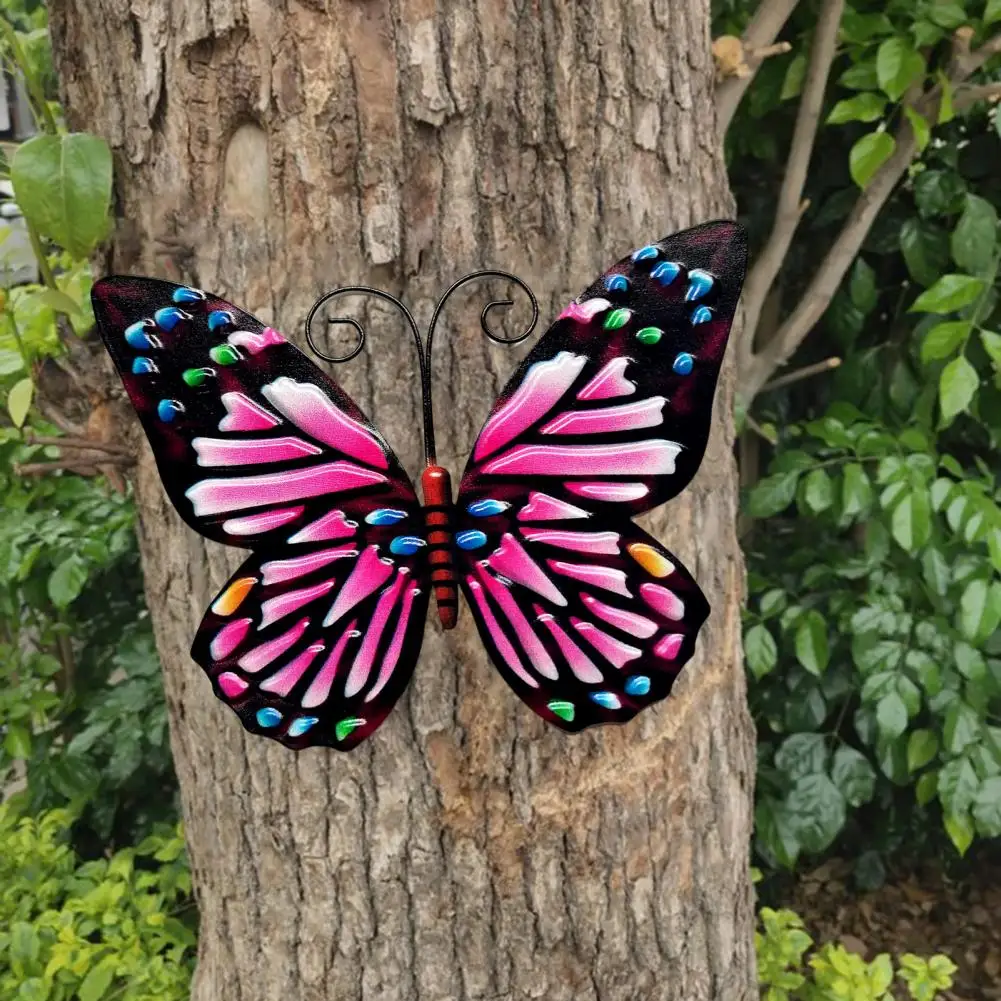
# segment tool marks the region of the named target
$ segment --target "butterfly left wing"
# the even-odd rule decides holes
[[[456,518],[459,576],[482,638],[502,675],[535,711],[562,729],[575,731],[599,723],[624,722],[665,695],[690,655],[710,607],[691,575],[678,560],[630,519],[676,495],[692,479],[705,451],[715,388],[744,273],[747,240],[737,224],[717,221],[648,245],[615,265],[564,311],[521,365],[501,395],[477,439],[459,490]]]
[[[247,729],[296,749],[323,744],[345,751],[369,735],[386,717],[409,681],[421,647],[430,585],[421,511],[412,484],[388,445],[346,394],[279,333],[230,303],[196,289],[142,277],[112,277],[96,282],[92,296],[99,329],[150,441],[163,483],[177,510],[196,531],[210,539],[255,550],[213,602],[198,631],[191,654],[211,679],[215,693],[235,711]]]

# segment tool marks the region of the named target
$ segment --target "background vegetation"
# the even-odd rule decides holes
[[[736,346],[741,390],[741,474],[746,488],[743,533],[750,585],[745,644],[751,704],[760,737],[755,858],[772,890],[778,875],[834,852],[853,859],[860,888],[879,885],[891,856],[944,858],[948,864],[1001,833],[1001,545],[997,449],[1001,426],[1001,325],[998,298],[1001,137],[996,106],[1001,1],[861,3],[721,0],[714,14],[721,116],[732,185],[756,255],[745,298],[746,330]],[[192,968],[196,923],[178,818],[159,668],[144,608],[123,450],[101,436],[100,399],[81,415],[55,405],[51,386],[86,383],[76,349],[90,327],[88,258],[108,232],[112,177],[111,153],[98,137],[66,133],[55,98],[43,5],[35,0],[3,0],[0,47],[7,69],[23,73],[40,134],[4,154],[0,171],[12,181],[40,267],[40,282],[0,292],[0,392],[7,408],[0,427],[0,780],[0,993],[22,999],[184,998]],[[863,959],[830,942],[816,948],[792,911],[762,908],[757,942],[762,985],[767,999],[886,999],[894,989],[926,1001],[950,986],[955,967],[943,956]]]

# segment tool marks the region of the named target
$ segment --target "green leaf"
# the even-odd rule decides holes
[[[949,215],[962,210],[966,188],[963,178],[956,171],[928,169],[918,174],[914,180],[915,201],[922,216],[928,218],[936,216]]]
[[[913,82],[923,77],[925,70],[925,61],[923,56],[913,48],[908,40],[901,36],[894,36],[882,42],[877,53],[877,75],[881,89],[893,100],[899,99]]]
[[[807,61],[805,53],[800,52],[790,62],[787,68],[780,93],[779,100],[784,101],[792,99],[800,94],[805,73]]]
[[[845,516],[850,517],[865,514],[870,508],[873,497],[872,487],[868,476],[861,464],[853,463],[847,463],[844,469],[844,474],[842,496],[842,509]]]
[[[951,580],[951,571],[949,563],[938,549],[932,548],[926,548],[922,555],[922,567],[925,580],[934,592],[942,597],[946,594]]]
[[[899,545],[907,552],[913,553],[922,548],[929,541],[931,530],[931,517],[929,495],[924,488],[920,487],[905,494],[892,510],[891,519],[891,533]]]
[[[873,132],[857,140],[850,151],[849,160],[850,173],[853,180],[863,190],[878,170],[892,155],[896,146],[895,140],[887,132]]]
[[[925,14],[933,23],[947,30],[952,30],[964,24],[969,20],[962,4],[948,2],[948,0],[939,0],[925,6]]]
[[[937,793],[938,785],[938,773],[934,771],[927,771],[920,776],[915,785],[915,797],[918,804],[922,806],[926,805],[931,802]]]
[[[826,624],[822,615],[814,608],[804,614],[796,628],[795,639],[795,647],[797,658],[806,670],[818,677],[823,673],[829,663],[829,650]]]
[[[834,501],[834,493],[832,481],[828,474],[822,469],[817,468],[809,473],[804,483],[804,499],[810,510],[815,513],[820,513],[830,508]]]
[[[950,839],[961,856],[965,855],[972,842],[974,834],[973,824],[967,814],[946,814],[943,819],[944,827]]]
[[[25,366],[24,361],[19,351],[0,349],[0,376],[6,376],[22,370]]]
[[[25,377],[17,382],[8,393],[7,402],[7,408],[14,426],[20,428],[24,425],[33,397],[34,385],[30,377]]]
[[[1001,836],[1001,777],[994,776],[985,780],[978,791],[973,808],[973,815],[982,836],[990,838]]]
[[[883,95],[873,92],[863,92],[854,97],[838,101],[831,111],[827,119],[827,124],[835,125],[853,121],[871,122],[880,119],[887,102]]]
[[[828,848],[845,824],[845,801],[841,792],[827,776],[822,774],[812,774],[798,780],[785,801],[786,812],[792,821],[797,838],[804,849],[813,853],[821,852]]]
[[[846,745],[842,745],[834,754],[831,772],[831,777],[849,805],[853,807],[858,807],[870,801],[874,793],[876,774],[870,762],[862,753]]]
[[[750,491],[748,509],[751,516],[757,518],[769,517],[787,508],[794,501],[799,476],[799,472],[793,471],[770,476],[762,480]]]
[[[926,729],[916,729],[909,736],[907,746],[907,763],[909,771],[915,772],[934,759],[938,752],[938,739],[933,731]]]
[[[952,120],[955,116],[954,103],[954,90],[953,83],[943,71],[939,70],[936,74],[936,78],[941,88],[942,94],[939,109],[938,124],[945,124]]]
[[[909,312],[949,313],[970,304],[980,295],[983,287],[983,280],[969,275],[949,274],[943,276],[930,288],[923,292],[911,306]]]
[[[1001,20],[1001,0],[988,0],[984,14],[983,23],[985,27],[1000,20]]]
[[[937,280],[948,265],[948,255],[946,251],[944,233],[939,227],[912,216],[904,222],[900,230],[899,245],[910,275],[916,282],[926,287],[931,286]]]
[[[776,767],[794,780],[810,775],[824,772],[827,761],[827,745],[825,735],[814,733],[797,733],[786,738],[776,753],[774,761]]]
[[[885,13],[860,13],[847,6],[842,17],[840,25],[840,34],[843,40],[854,43],[863,43],[881,34],[889,34],[894,30],[893,25]]]
[[[38,135],[18,146],[11,164],[11,177],[17,202],[24,215],[42,235],[51,238],[77,260],[84,260],[105,236],[108,230],[110,201],[112,186],[112,162],[110,150],[103,139],[85,132],[56,135]]]
[[[44,288],[32,295],[33,300],[58,312],[62,312],[69,315],[82,316],[80,304],[69,295],[61,291],[49,288]]]
[[[861,312],[867,314],[873,310],[878,302],[878,293],[875,272],[863,258],[859,257],[855,262],[852,269],[849,289],[852,302]]]
[[[100,1001],[107,991],[114,977],[114,971],[118,961],[116,957],[109,957],[90,969],[77,991],[78,1001]]]
[[[869,59],[852,66],[843,73],[837,82],[841,85],[852,90],[874,90],[879,86],[875,60]]]
[[[879,700],[876,707],[877,726],[882,737],[886,740],[894,740],[905,731],[908,720],[908,713],[904,702],[900,695],[895,692],[890,692]]]
[[[50,576],[48,582],[48,594],[56,608],[65,608],[79,596],[88,576],[87,569],[83,561],[77,555],[69,557],[57,566]]]
[[[963,212],[951,237],[951,250],[953,259],[959,267],[975,275],[988,274],[993,267],[997,237],[998,216],[994,207],[988,200],[968,193]]]
[[[919,152],[923,152],[927,147],[931,137],[931,130],[928,121],[918,112],[908,105],[904,105],[904,113],[911,126]]]
[[[4,741],[4,749],[9,756],[16,760],[25,760],[31,757],[31,732],[25,727],[15,724],[9,724]]]
[[[939,382],[940,403],[943,423],[947,424],[958,414],[969,407],[979,386],[979,374],[965,356],[961,355],[950,362],[942,371]]]
[[[964,320],[942,322],[931,328],[925,336],[921,346],[921,361],[926,362],[947,358],[954,353],[960,346],[964,344],[972,328],[971,322]]]
[[[996,596],[996,583],[989,584],[984,578],[975,578],[966,585],[960,600],[960,628],[965,637],[972,642],[982,641],[992,634],[999,624],[999,611]]]
[[[980,330],[980,336],[982,344],[984,348],[991,360],[993,366],[997,369],[1001,369],[1001,335],[987,330]]]
[[[777,662],[777,649],[775,641],[771,633],[764,624],[759,623],[748,630],[744,638],[744,648],[747,664],[755,678],[759,680],[773,670]]]
[[[946,749],[951,753],[958,754],[981,737],[981,721],[976,711],[966,703],[958,699],[950,707],[946,714],[943,730],[943,738]]]

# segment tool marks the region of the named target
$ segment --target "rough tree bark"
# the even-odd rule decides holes
[[[144,443],[136,483],[148,597],[165,671],[172,737],[202,923],[195,1001],[434,999],[738,999],[755,997],[747,853],[754,758],[738,648],[742,565],[735,536],[736,476],[730,453],[733,376],[724,371],[712,441],[697,482],[652,522],[702,583],[714,610],[676,696],[628,725],[569,738],[535,719],[486,663],[468,616],[447,636],[432,621],[411,690],[375,737],[352,755],[316,750],[296,755],[268,741],[248,737],[186,654],[203,609],[242,556],[196,538],[170,509]],[[689,224],[733,213],[715,129],[707,2],[507,0],[446,4],[428,0],[63,0],[50,6],[55,51],[71,125],[105,135],[115,152],[118,225],[105,268],[162,275],[218,291],[296,337],[314,297],[338,284],[371,283],[402,295],[426,323],[433,300],[453,278],[481,266],[512,269],[535,287],[550,318],[606,265],[636,245]],[[485,343],[477,328],[481,299],[467,292],[440,333],[436,366],[440,460],[458,475],[474,435],[518,354]],[[374,333],[363,356],[336,373],[339,381],[379,423],[412,473],[419,466],[417,365],[395,315],[373,308]]]

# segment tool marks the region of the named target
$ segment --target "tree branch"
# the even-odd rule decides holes
[[[126,448],[115,444],[97,441],[83,437],[48,437],[29,434],[25,440],[30,445],[51,446],[73,450],[90,450],[128,457],[132,453]]]
[[[731,76],[720,83],[716,91],[717,124],[720,136],[725,133],[742,98],[753,79],[763,57],[758,54],[771,45],[797,5],[798,0],[762,0],[746,29],[741,39],[747,58],[747,64],[751,71],[743,76]]]
[[[769,238],[750,271],[744,289],[744,321],[739,353],[739,368],[744,369],[753,357],[754,335],[758,327],[762,307],[786,257],[800,219],[806,207],[802,197],[819,125],[828,78],[836,52],[838,30],[844,9],[844,0],[825,0],[815,30],[785,173],[780,191],[774,223]]]
[[[748,407],[773,372],[788,360],[823,314],[860,249],[876,218],[916,155],[917,143],[909,122],[904,118],[895,134],[895,149],[862,191],[840,232],[797,305],[765,348],[748,359],[739,371],[738,394]],[[959,28],[954,36],[954,51],[948,80],[953,87],[958,87],[992,56],[1001,52],[1001,34],[990,39],[974,51],[969,51],[970,28]],[[935,85],[923,94],[908,95],[904,102],[932,121],[936,120],[942,96],[942,85]],[[749,326],[745,337],[754,337]]]
[[[16,473],[21,476],[44,475],[59,471],[66,471],[85,476],[94,476],[113,468],[124,468],[134,464],[134,460],[123,457],[109,457],[103,456],[95,460],[81,460],[77,461],[63,460],[35,463],[15,464],[14,468]]]

